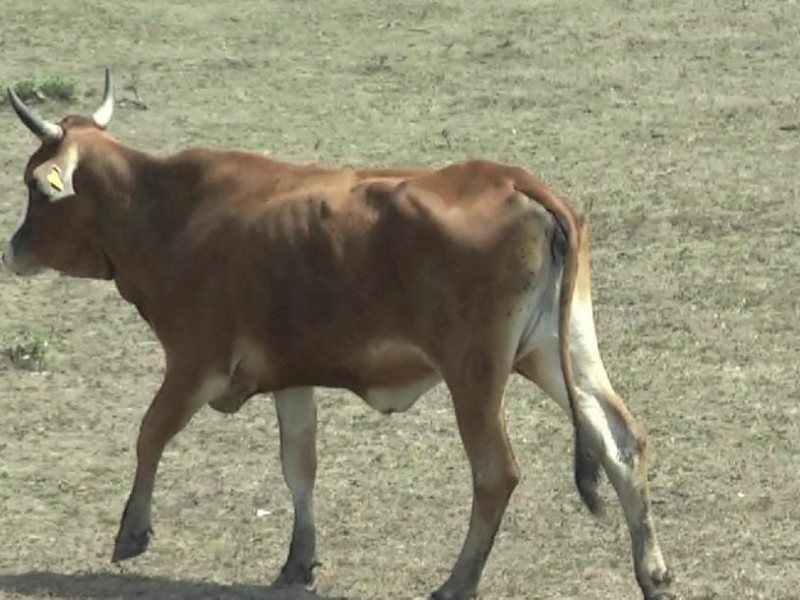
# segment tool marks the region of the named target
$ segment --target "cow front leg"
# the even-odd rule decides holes
[[[309,585],[313,583],[313,570],[317,564],[315,544],[316,536],[313,506],[313,495],[317,463],[316,448],[317,419],[313,388],[294,388],[280,391],[274,394],[280,430],[281,457],[283,474],[293,499],[294,521],[289,554],[276,583],[284,585],[296,584]]]
[[[469,527],[463,547],[447,581],[431,595],[433,600],[461,600],[474,597],[487,559],[510,497],[520,478],[520,472],[507,437],[503,407],[503,394],[507,373],[503,365],[489,365],[490,355],[482,355],[481,359],[467,365],[467,377],[454,385],[448,381],[453,400],[461,438],[470,463],[473,483],[473,498]]]
[[[132,558],[144,552],[147,548],[152,531],[151,520],[151,502],[155,478],[161,456],[167,443],[186,425],[199,407],[223,393],[227,386],[227,380],[221,376],[211,377],[199,383],[196,377],[168,371],[163,383],[142,420],[136,447],[137,463],[133,486],[124,510],[111,561],[116,562]]]

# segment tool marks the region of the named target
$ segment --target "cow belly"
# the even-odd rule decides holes
[[[401,385],[371,388],[359,393],[360,397],[369,405],[376,410],[384,414],[391,414],[397,412],[405,412],[425,393],[437,384],[441,379],[439,375],[435,374]]]

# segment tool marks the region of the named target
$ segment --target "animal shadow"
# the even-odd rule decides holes
[[[254,600],[349,600],[343,597],[322,596],[298,587],[278,587],[265,585],[231,584],[186,580],[176,580],[167,578],[102,572],[92,573],[62,574],[44,571],[33,571],[25,573],[0,576],[0,590],[25,597],[42,598],[79,598],[91,600]]]

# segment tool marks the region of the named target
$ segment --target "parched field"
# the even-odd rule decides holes
[[[606,365],[617,389],[651,430],[654,509],[663,548],[683,599],[800,599],[800,27],[800,10],[794,2],[771,0],[605,2],[408,0],[386,3],[351,0],[200,2],[23,2],[0,0],[0,85],[65,77],[77,85],[74,99],[34,105],[51,119],[96,108],[105,65],[114,67],[120,98],[111,131],[135,147],[162,153],[193,145],[240,147],[298,161],[351,165],[436,165],[477,156],[523,164],[572,197],[592,221],[596,320]],[[292,505],[279,468],[276,419],[269,398],[256,398],[231,418],[204,409],[166,451],[153,503],[156,534],[148,554],[117,567],[109,563],[113,540],[133,473],[137,425],[161,379],[162,357],[158,343],[110,283],[71,280],[50,274],[23,281],[2,270],[0,277],[0,597],[19,599],[371,599],[423,597],[443,581],[462,543],[469,511],[470,477],[445,389],[437,388],[405,415],[382,417],[347,392],[324,391],[321,400],[317,505],[320,559],[316,595],[270,588],[287,551]],[[565,415],[536,388],[513,378],[507,391],[510,435],[523,472],[484,575],[481,598],[637,599],[626,528],[617,509],[598,522],[582,508],[571,480],[571,428]],[[5,104],[0,105],[0,239],[8,240],[25,211],[21,169],[37,144]]]

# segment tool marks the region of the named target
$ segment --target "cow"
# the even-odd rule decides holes
[[[255,394],[273,394],[278,418],[283,475],[292,497],[294,522],[288,556],[275,583],[310,585],[317,565],[313,496],[317,462],[315,386],[349,390],[382,413],[403,412],[440,381],[447,385],[472,475],[472,507],[466,538],[448,578],[430,597],[444,600],[474,597],[503,514],[521,475],[506,433],[503,393],[509,376],[515,373],[538,385],[570,415],[574,440],[574,477],[581,497],[592,514],[604,509],[597,487],[603,469],[618,495],[631,536],[634,574],[646,600],[672,598],[670,578],[655,532],[647,480],[647,434],[611,386],[599,352],[593,318],[588,251],[589,227],[565,198],[523,168],[478,159],[435,169],[341,169],[284,163],[256,153],[195,148],[160,158],[126,146],[106,132],[114,107],[113,80],[107,69],[102,103],[90,118],[72,115],[55,124],[36,114],[9,88],[8,100],[21,121],[41,142],[23,170],[28,197],[27,214],[2,255],[6,268],[21,276],[49,268],[70,276],[114,281],[122,298],[134,305],[164,347],[165,376],[142,420],[136,444],[136,471],[115,541],[112,561],[127,560],[146,551],[151,535],[151,503],[156,473],[164,448],[203,405],[232,414]]]

